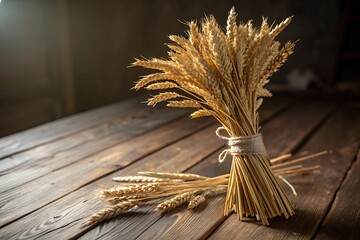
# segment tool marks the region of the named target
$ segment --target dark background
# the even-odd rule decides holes
[[[289,16],[294,16],[293,23],[278,37],[283,43],[287,40],[298,41],[294,54],[280,71],[272,77],[270,88],[276,91],[300,91],[304,90],[319,93],[343,93],[350,95],[358,93],[359,59],[360,9],[359,4],[351,1],[327,0],[307,1],[277,0],[228,1],[214,0],[162,0],[82,0],[2,0],[0,4],[0,136],[4,136],[39,124],[126,98],[137,93],[130,90],[138,76],[145,73],[143,69],[127,68],[134,57],[147,56],[164,57],[167,50],[164,44],[169,34],[184,34],[187,28],[179,21],[184,21],[201,18],[206,14],[213,14],[221,25],[225,25],[228,12],[233,5],[237,9],[239,22],[253,19],[256,25],[260,24],[262,16],[268,17],[269,22],[279,22]]]

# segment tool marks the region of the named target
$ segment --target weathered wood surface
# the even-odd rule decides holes
[[[213,176],[229,172],[230,160],[218,166],[217,157],[225,143],[217,138],[214,133],[217,124],[209,118],[194,121],[184,117],[185,111],[154,109],[128,102],[124,102],[47,124],[53,128],[46,134],[48,127],[42,126],[6,138],[15,140],[24,138],[17,148],[3,148],[5,152],[0,151],[0,196],[0,239],[67,239],[71,238],[96,239],[203,239],[208,237],[212,239],[245,239],[250,238],[261,239],[265,237],[269,239],[310,239],[316,237],[323,239],[348,236],[355,239],[360,236],[356,224],[359,218],[359,205],[355,205],[353,213],[343,216],[358,196],[354,193],[359,182],[358,161],[352,164],[359,146],[359,107],[355,104],[339,107],[335,104],[319,101],[299,101],[295,103],[286,99],[274,98],[267,101],[262,110],[263,127],[261,128],[270,157],[289,152],[300,154],[305,151],[314,152],[331,148],[332,154],[312,161],[322,165],[320,174],[306,175],[289,179],[300,195],[296,198],[289,196],[296,205],[297,214],[287,220],[280,218],[273,219],[269,228],[254,222],[238,222],[234,213],[226,218],[222,215],[224,196],[215,197],[206,205],[192,212],[183,207],[166,214],[152,212],[153,207],[141,208],[93,228],[81,227],[83,221],[90,215],[107,205],[95,197],[100,190],[115,184],[110,180],[113,176],[134,174],[141,170],[193,172],[209,176]],[[350,233],[346,235],[332,233],[335,224],[340,220],[345,219],[343,225]],[[33,132],[34,143],[26,143],[32,139]],[[105,116],[91,116],[102,114]],[[120,107],[124,110],[115,110]]]
[[[210,118],[195,120],[186,118],[179,121],[181,122],[174,122],[166,125],[105,150],[88,158],[82,159],[74,163],[14,189],[6,192],[0,196],[0,204],[3,205],[0,209],[0,225],[4,225],[13,221],[20,217],[37,209],[83,186],[87,183],[95,180],[118,169],[123,168],[135,161],[141,159],[138,169],[132,173],[149,168],[146,164],[147,160],[152,164],[161,164],[161,160],[165,165],[163,171],[168,171],[167,166],[171,164],[171,160],[178,161],[174,165],[172,171],[184,171],[176,168],[182,160],[190,162],[190,166],[212,152],[211,141],[217,144],[217,149],[221,147],[224,143],[218,140],[214,135],[215,125],[207,127],[207,125],[213,122]],[[264,107],[263,111],[265,120],[280,111],[288,104],[280,101]],[[162,149],[165,145],[192,133],[191,137]],[[96,191],[99,191],[105,184],[109,185],[110,180],[106,179],[101,185],[97,185]],[[48,192],[55,188],[55,185],[60,185],[61,188],[49,195]],[[94,192],[85,196],[87,200],[94,197],[98,193]],[[121,174],[131,174],[131,170],[128,166],[125,171],[121,171]],[[140,159],[158,149],[162,150],[146,158]],[[72,196],[70,201],[79,201],[79,197]],[[89,210],[85,209],[84,216],[88,216]],[[199,154],[199,159],[194,158],[195,154]],[[205,131],[195,132],[205,127]],[[100,209],[98,205],[96,210],[93,209],[89,211],[96,211]],[[35,190],[30,192],[25,191],[32,188]],[[81,223],[78,223],[77,228],[80,228]],[[189,155],[185,155],[184,151],[187,151]],[[36,202],[40,197],[42,201]],[[79,190],[74,193],[79,195]],[[207,140],[205,145],[203,139]],[[93,204],[89,204],[91,209]],[[68,203],[63,206],[67,207]],[[41,188],[37,188],[40,184]]]
[[[55,200],[97,179],[118,169],[123,168],[151,153],[181,138],[190,134],[199,129],[203,128],[202,124],[197,124],[187,118],[179,120],[180,122],[174,122],[132,139],[115,145],[89,157],[81,159],[73,163],[66,166],[13,189],[9,189],[1,194],[0,199],[0,226],[6,224]],[[204,119],[202,123],[206,126],[207,119]],[[41,198],[41,202],[36,200]]]

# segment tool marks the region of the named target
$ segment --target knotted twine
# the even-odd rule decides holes
[[[249,136],[245,136],[229,137],[221,134],[221,131],[226,131],[225,127],[220,127],[216,129],[216,134],[220,139],[227,140],[227,144],[229,147],[221,152],[219,156],[219,163],[221,163],[226,159],[229,154],[232,155],[267,155],[267,154],[261,133]]]
[[[227,137],[219,132],[227,130],[223,127],[218,127],[215,133],[220,139],[227,140],[227,144],[230,148],[225,149],[220,153],[219,158],[219,163],[221,163],[226,159],[229,154],[232,155],[267,155],[266,149],[263,141],[262,134],[260,133],[254,135],[248,136]],[[297,196],[296,190],[283,176],[277,175],[283,182],[289,186],[295,196]]]

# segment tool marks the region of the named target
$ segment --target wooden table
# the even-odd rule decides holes
[[[141,104],[139,98],[124,101],[62,119],[0,139],[0,239],[68,239],[72,238],[91,239],[304,239],[360,239],[360,162],[359,158],[360,106],[358,102],[343,103],[308,99],[275,98],[267,99],[261,110],[262,128],[265,144],[271,157],[290,152],[300,154],[331,150],[331,154],[320,157],[307,163],[311,165],[320,164],[322,172],[288,178],[298,192],[298,198],[292,195],[288,188],[284,186],[296,208],[296,214],[288,220],[280,217],[271,220],[270,228],[255,222],[238,222],[234,213],[228,217],[223,217],[224,196],[214,197],[206,205],[195,211],[188,211],[185,206],[166,214],[151,211],[151,207],[137,210],[93,228],[81,227],[85,219],[107,205],[95,196],[103,189],[115,185],[111,180],[113,176],[136,174],[140,170],[189,172],[210,176],[228,173],[230,161],[218,166],[217,157],[225,144],[214,135],[217,124],[210,118],[194,120],[188,119],[186,110],[166,109],[159,107],[151,108]]]

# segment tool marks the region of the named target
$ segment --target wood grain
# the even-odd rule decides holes
[[[12,192],[0,197],[0,203],[5,204],[0,210],[0,218],[3,225],[15,220],[20,217],[33,211],[35,212],[1,229],[0,236],[6,236],[6,238],[26,236],[32,238],[43,236],[48,239],[60,233],[56,230],[62,230],[64,222],[68,231],[61,233],[61,237],[66,238],[82,234],[86,229],[81,228],[81,222],[78,221],[80,215],[82,220],[90,214],[97,211],[103,206],[95,196],[98,191],[111,183],[107,177],[96,182],[96,180],[118,169],[126,168],[117,172],[113,176],[117,175],[132,174],[142,170],[175,171],[184,171],[203,159],[215,150],[220,148],[224,143],[214,136],[214,126],[209,127],[144,158],[147,155],[183,136],[191,134],[197,129],[201,129],[204,125],[199,126],[198,121],[187,119],[182,122],[168,125],[130,140],[115,147],[69,166],[24,185]],[[275,105],[263,109],[264,112],[268,111],[273,113],[279,109]],[[66,196],[55,203],[48,204],[63,196]],[[27,226],[27,230],[21,229],[15,226]],[[44,209],[35,210],[47,204]],[[48,213],[53,211],[58,212],[54,215]],[[29,189],[35,189],[31,192],[25,192]],[[288,104],[281,103],[282,108]],[[82,188],[80,188],[88,183],[92,183]],[[207,139],[205,146],[203,139]],[[140,162],[134,162],[141,158]],[[35,201],[41,198],[41,202]],[[211,121],[205,119],[201,121]]]
[[[30,227],[30,231],[42,231],[31,237],[40,237],[46,231],[46,238],[52,238],[54,234],[59,233],[53,228],[58,229],[63,224],[68,225],[70,221],[75,226],[66,226],[67,231],[60,233],[62,238],[69,238],[87,229],[81,228],[81,222],[92,213],[101,209],[105,205],[96,196],[100,190],[114,185],[109,176],[79,189],[54,204],[47,206],[39,211],[29,215],[5,227],[0,230],[0,236],[5,236],[10,239],[19,233],[14,232],[13,224],[19,224]],[[187,138],[168,146],[155,153],[143,158],[139,161],[132,164],[126,168],[116,172],[110,176],[134,174],[138,171],[153,169],[161,171],[177,171],[180,165],[187,169],[208,155],[212,153],[213,149],[217,149],[224,144],[216,138],[212,138],[215,125],[192,135],[191,138]],[[106,173],[111,173],[113,169],[119,168],[120,164],[126,166],[127,164],[123,162],[132,160],[132,152],[136,152],[137,147],[142,147],[146,151],[150,151],[151,143],[158,144],[164,142],[153,136],[144,140],[149,146],[141,146],[139,139],[131,143],[133,150],[128,149],[125,153],[120,155],[126,155],[122,157],[117,153],[111,153],[104,154],[103,159],[100,159],[103,165],[91,166],[84,170],[74,165],[78,176],[71,176],[75,174],[69,173],[65,176],[66,172],[62,171],[60,175],[64,178],[62,182],[64,188],[69,192],[69,185],[76,185],[88,183],[90,179],[96,180],[93,176],[102,176]],[[25,201],[27,205],[31,202],[24,199],[18,201],[14,198],[12,201],[12,209],[5,204],[6,212],[2,211],[0,217],[4,220],[3,213],[10,218],[19,211],[25,212],[28,207],[22,205]],[[45,202],[49,202],[53,197],[46,196],[48,191],[42,189],[32,194],[26,198],[38,199],[42,198],[41,205]],[[48,218],[58,215],[63,216],[63,219],[59,219],[48,227],[42,228],[49,220]],[[52,211],[61,207],[60,213],[47,215]],[[179,134],[172,125],[171,132],[175,135]],[[195,125],[190,126],[191,121],[185,125],[194,130]],[[21,231],[19,235],[24,236],[30,233]],[[201,140],[208,137],[207,146]],[[31,226],[35,223],[34,230]],[[165,133],[164,128],[160,132]],[[54,192],[54,196],[60,194]],[[78,221],[80,215],[82,220]],[[15,202],[21,205],[16,206]],[[185,130],[181,128],[181,133]],[[32,204],[31,208],[34,208],[34,204]],[[28,222],[29,218],[33,218]],[[180,171],[185,169],[180,168]]]
[[[290,152],[289,146],[297,147],[313,130],[332,109],[332,105],[317,103],[311,104],[306,103],[295,105],[284,114],[273,120],[262,128],[264,139],[268,152],[271,157]],[[210,231],[214,229],[227,218],[223,216],[224,196],[219,196],[210,200],[207,206],[193,212],[180,209],[173,214],[165,215],[153,225],[140,235],[138,239],[149,239],[153,237],[160,239],[170,239],[173,237],[181,239],[189,237],[189,239],[201,239]],[[214,176],[224,174],[229,172],[231,161],[227,161],[225,165],[217,166],[216,159],[216,155],[207,161],[212,164],[198,164],[188,171]],[[287,127],[295,131],[284,131],[284,123],[287,123]],[[300,112],[303,114],[301,118],[296,117]],[[105,231],[103,227],[100,232]],[[287,185],[283,188],[287,190]],[[91,235],[90,231],[87,235]]]
[[[185,111],[180,111],[167,109],[141,108],[142,109],[126,111],[126,115],[124,115],[106,122],[62,138],[25,151],[11,156],[2,160],[0,166],[0,191],[3,192],[9,190],[61,168],[112,146],[167,123],[185,114]]]
[[[342,183],[336,195],[334,202],[331,207],[330,210],[321,226],[321,227],[315,238],[319,240],[332,239],[360,239],[360,194],[359,190],[360,182],[360,151],[358,151],[357,158],[353,164],[345,179]]]
[[[79,114],[54,121],[22,132],[10,135],[0,139],[0,158],[8,156],[42,144],[47,143],[71,134],[110,120],[114,118],[126,115],[129,110],[136,108],[146,107],[139,103],[144,97],[137,97],[130,100],[123,101],[97,109],[84,112]]]
[[[168,124],[124,142],[117,144],[94,155],[82,159],[51,173],[3,193],[0,197],[0,226],[4,225],[45,205],[101,177],[114,171],[125,167],[147,155],[171,143],[191,134],[212,122],[207,118],[202,119],[201,123],[185,118],[175,122]],[[41,199],[41,201],[36,200]]]
[[[332,150],[332,154],[318,158],[311,163],[321,165],[321,173],[292,179],[289,179],[297,190],[298,194],[297,198],[291,197],[292,202],[296,205],[296,214],[287,220],[280,218],[276,218],[271,221],[270,227],[264,227],[257,223],[252,223],[238,222],[234,214],[227,218],[211,235],[208,239],[218,239],[222,236],[226,236],[230,239],[245,239],[243,238],[261,239],[265,236],[270,239],[310,239],[314,237],[316,231],[328,209],[345,173],[355,156],[359,145],[360,115],[359,107],[351,106],[353,107],[344,107],[322,126],[319,130],[304,146],[301,151],[317,152],[326,149]],[[212,232],[210,231],[201,237],[205,237]]]

